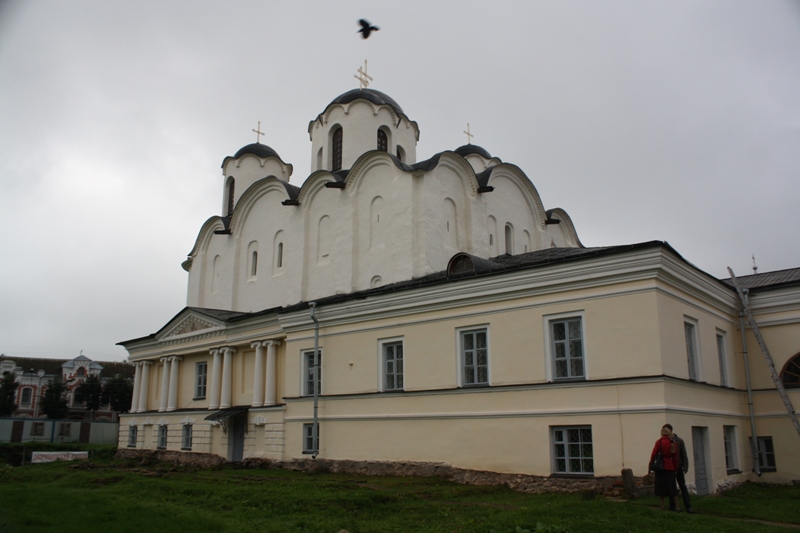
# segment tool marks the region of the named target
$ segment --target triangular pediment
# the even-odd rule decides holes
[[[200,335],[224,329],[224,323],[192,311],[188,311],[180,315],[164,328],[164,333],[157,337],[162,341],[196,335]]]

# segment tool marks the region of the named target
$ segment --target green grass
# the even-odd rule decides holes
[[[793,530],[771,522],[800,524],[800,487],[770,487],[746,485],[723,495],[693,498],[696,514],[662,512],[655,497],[631,502],[611,501],[601,497],[587,498],[582,495],[532,495],[517,493],[502,487],[480,487],[461,485],[435,478],[368,477],[339,474],[317,474],[271,470],[239,469],[232,467],[208,470],[162,464],[143,466],[133,462],[100,460],[89,463],[56,463],[16,467],[0,466],[0,531],[21,532],[55,531],[62,532],[224,532],[337,532],[343,529],[351,533],[380,532],[589,532],[663,531],[700,532],[760,532]]]

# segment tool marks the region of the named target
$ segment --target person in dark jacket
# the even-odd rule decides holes
[[[672,434],[672,440],[676,445],[679,464],[676,470],[676,480],[681,493],[685,508],[687,513],[693,513],[692,507],[685,481],[685,475],[688,471],[689,465],[689,460],[684,441],[678,435],[674,433],[671,424],[667,423],[663,427],[668,429]],[[674,506],[671,504],[669,509],[674,510]]]
[[[660,451],[663,462],[663,469],[655,472],[655,494],[661,499],[661,508],[665,509],[664,497],[670,498],[670,509],[674,505],[677,510],[679,510],[677,497],[676,474],[676,468],[679,460],[676,454],[676,447],[671,438],[672,434],[670,430],[665,427],[661,427],[661,436],[656,442],[652,452],[648,466],[648,474],[650,471],[650,465],[655,457]]]

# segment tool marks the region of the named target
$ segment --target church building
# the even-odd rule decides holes
[[[205,221],[183,267],[188,273],[187,306],[156,333],[122,342],[136,368],[133,407],[121,420],[119,447],[216,454],[234,462],[246,458],[440,462],[464,469],[581,479],[619,475],[624,467],[643,477],[661,425],[671,423],[694,457],[686,480],[702,494],[746,480],[786,483],[800,478],[800,442],[750,328],[742,335],[739,298],[730,281],[717,279],[695,267],[664,241],[605,247],[584,247],[566,211],[545,205],[524,170],[471,143],[419,162],[415,156],[420,129],[395,100],[380,91],[361,87],[334,98],[308,125],[311,171],[300,187],[289,182],[294,168],[264,143],[249,144],[222,161],[221,212]],[[800,269],[742,277],[749,300],[792,402],[800,401]],[[749,412],[747,382],[752,386],[753,414]]]

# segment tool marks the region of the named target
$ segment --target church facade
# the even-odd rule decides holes
[[[251,456],[285,460],[310,456],[331,459],[441,462],[465,469],[564,477],[618,476],[624,467],[642,476],[661,425],[669,421],[694,453],[688,479],[701,494],[760,475],[764,481],[785,482],[800,478],[798,439],[749,329],[742,338],[737,294],[730,284],[698,270],[662,241],[589,249],[581,243],[570,217],[560,208],[546,208],[524,171],[471,144],[417,162],[418,125],[386,93],[358,88],[338,96],[309,125],[312,172],[300,187],[288,183],[293,170],[270,146],[252,143],[222,162],[222,214],[207,219],[183,267],[189,272],[187,306],[155,334],[122,342],[136,368],[133,406],[121,419],[119,447],[213,453],[235,462]],[[787,387],[798,384],[800,361],[800,269],[796,270],[743,277],[750,290],[750,301]],[[746,381],[751,381],[754,411],[750,418]],[[794,403],[800,402],[800,389],[788,388]],[[755,454],[748,444],[755,424]]]

